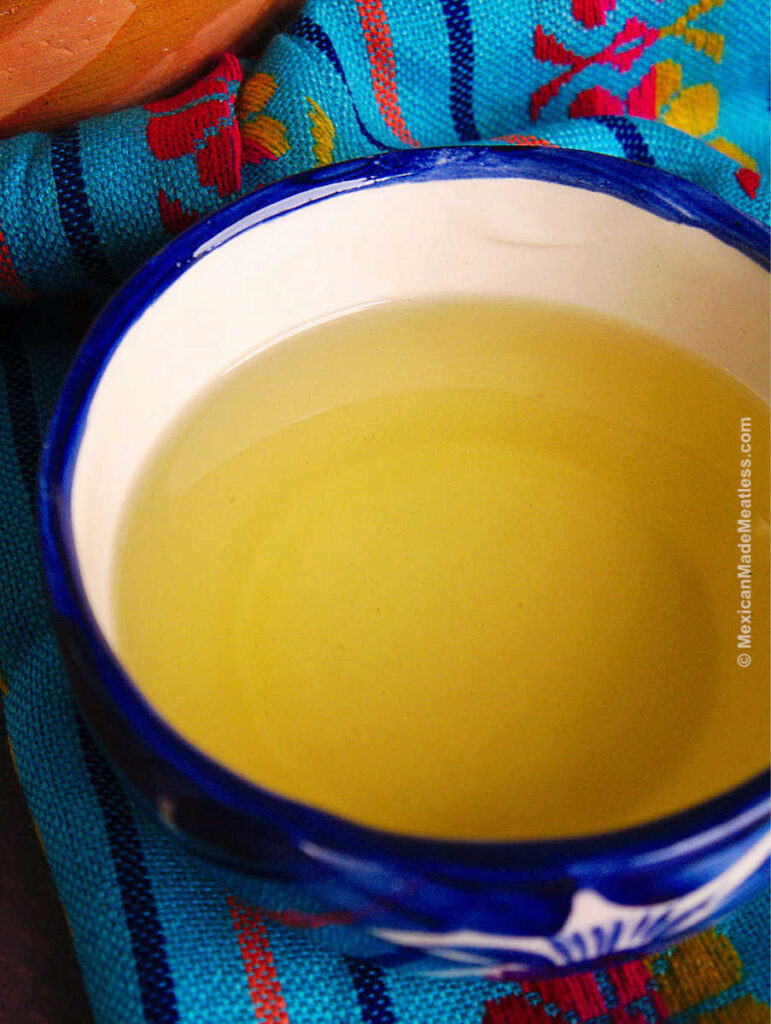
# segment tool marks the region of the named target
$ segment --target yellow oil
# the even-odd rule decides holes
[[[196,399],[163,438],[141,473],[121,526],[114,565],[114,614],[118,653],[142,692],[180,733],[220,762],[268,789],[372,826],[432,837],[499,839],[565,837],[632,825],[707,800],[764,768],[769,753],[768,564],[768,407],[722,371],[627,325],[570,308],[470,299],[378,306],[317,325],[256,353]],[[751,647],[740,647],[739,517],[742,459],[751,459]],[[751,453],[741,450],[749,429]]]

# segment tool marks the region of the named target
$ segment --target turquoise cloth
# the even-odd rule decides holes
[[[235,196],[302,169],[390,148],[485,139],[596,150],[679,173],[761,220],[768,221],[768,9],[764,0],[581,0],[315,0],[256,62],[225,56],[201,82],[174,98],[88,122],[53,136],[30,134],[0,143],[0,300],[0,413],[0,666],[8,690],[4,709],[20,777],[66,910],[96,1019],[101,1024],[132,1022],[443,1024],[564,1021],[568,1024],[665,1021],[746,1024],[768,1020],[768,899],[762,896],[715,928],[664,954],[554,982],[500,984],[411,980],[325,951],[320,943],[327,920],[314,911],[289,913],[268,891],[260,907],[243,907],[132,806],[81,724],[58,658],[37,565],[33,517],[35,468],[42,432],[75,346],[101,298],[172,234]]]

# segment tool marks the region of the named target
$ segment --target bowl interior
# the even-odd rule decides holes
[[[112,562],[120,514],[139,469],[166,427],[198,392],[249,355],[309,323],[376,302],[471,294],[568,303],[639,325],[718,364],[765,398],[768,386],[768,276],[755,262],[701,229],[675,223],[610,195],[545,180],[474,178],[392,182],[385,187],[360,187],[319,200],[318,189],[299,196],[291,211],[251,226],[248,216],[202,246],[199,255],[129,326],[103,369],[90,400],[72,477],[71,518],[75,552],[85,593],[98,624],[109,642],[114,634],[111,606]]]

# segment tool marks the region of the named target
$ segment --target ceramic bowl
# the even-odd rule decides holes
[[[144,700],[111,650],[110,572],[118,517],[138,467],[174,414],[207,383],[265,341],[330,314],[387,299],[468,293],[566,302],[634,322],[721,365],[764,397],[767,393],[768,231],[703,190],[650,168],[596,155],[558,150],[462,147],[395,153],[321,169],[265,188],[191,228],[150,261],[114,298],[88,336],[66,382],[45,443],[40,482],[40,520],[43,561],[62,649],[80,705],[102,747],[135,794],[200,858],[246,897],[312,917],[315,935],[348,953],[426,973],[499,977],[564,971],[617,955],[649,950],[707,924],[769,881],[769,783],[765,774],[663,820],[600,836],[541,842],[447,842],[378,832],[265,791],[210,760],[173,731]]]

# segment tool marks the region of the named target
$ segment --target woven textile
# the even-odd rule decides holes
[[[484,140],[590,149],[651,164],[698,182],[758,219],[769,219],[767,7],[760,0],[506,0],[316,0],[255,62],[226,55],[202,81],[174,98],[82,124],[52,137],[33,133],[0,143],[0,299],[7,308],[0,312],[0,663],[7,690],[4,709],[18,771],[66,910],[98,1024],[190,1022],[288,1024],[454,1024],[655,1022],[757,1024],[769,1021],[768,897],[762,896],[711,930],[661,954],[591,973],[540,983],[433,982],[405,977],[324,950],[318,940],[331,920],[313,909],[289,911],[267,893],[259,906],[244,906],[133,807],[81,724],[57,655],[37,566],[33,516],[35,469],[42,432],[74,348],[103,296],[171,235],[235,196],[297,171],[389,148]]]

